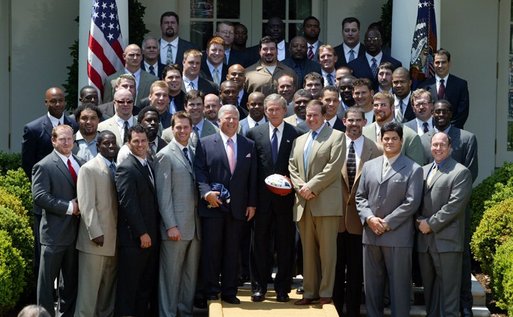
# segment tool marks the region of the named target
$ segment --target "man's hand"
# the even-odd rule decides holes
[[[77,199],[75,198],[73,199],[72,199],[73,211],[72,215],[78,216],[79,214],[80,216],[80,212]]]
[[[97,246],[102,247],[103,247],[104,243],[104,235],[102,235],[100,236],[92,239],[92,240]]]
[[[147,248],[151,247],[151,237],[146,233],[144,233],[144,234],[140,236],[141,246],[141,248]]]
[[[432,232],[432,231],[427,221],[427,219],[423,219],[421,220],[417,219],[418,226],[420,231],[424,234],[428,234]]]
[[[211,207],[216,208],[222,205],[222,201],[219,198],[220,192],[218,191],[209,191],[205,196],[205,200],[210,204],[207,206]]]
[[[304,198],[305,200],[309,200],[313,198],[315,198],[316,195],[310,190],[306,184],[304,184],[299,191],[300,196]]]
[[[178,228],[176,226],[168,229],[167,228],[167,232],[168,240],[177,241],[181,240],[181,234]]]
[[[374,216],[367,218],[367,223],[370,229],[377,235],[381,235],[387,231],[388,231],[387,228],[388,226],[384,220],[378,217]]]
[[[247,207],[246,209],[246,213],[247,221],[249,222],[254,216],[256,211],[256,207]]]

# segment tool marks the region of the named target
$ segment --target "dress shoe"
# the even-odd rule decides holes
[[[251,299],[254,302],[261,302],[265,300],[265,293],[264,293],[257,291],[252,294]]]
[[[288,302],[290,299],[288,295],[289,294],[283,293],[277,293],[276,300],[279,302]]]
[[[210,301],[213,300],[217,300],[219,299],[218,295],[214,295],[216,294],[212,295],[208,295],[207,294],[206,299]]]
[[[221,300],[223,301],[230,304],[240,304],[240,300],[235,296],[229,297],[223,297],[222,295]]]
[[[195,297],[194,299],[193,306],[199,309],[206,309],[207,307],[207,302],[205,298],[203,297]]]
[[[313,303],[313,299],[304,298],[299,300],[298,300],[294,302],[294,305],[312,305]]]
[[[300,295],[304,293],[304,289],[303,286],[299,286],[296,291],[296,294]]]
[[[332,298],[330,297],[321,297],[319,301],[320,304],[323,305],[332,303]]]
[[[463,308],[461,311],[461,316],[464,317],[473,317],[473,313],[471,308]]]

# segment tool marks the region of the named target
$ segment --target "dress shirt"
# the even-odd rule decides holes
[[[326,124],[327,123],[323,123],[321,126],[321,127],[316,130],[315,129],[316,135],[315,139],[316,138],[320,135],[319,134],[322,130]],[[305,151],[310,142],[306,141],[308,142],[305,142],[305,146],[303,150],[304,151]],[[311,129],[310,132],[309,138],[311,137],[310,134],[311,135],[313,131]]]
[[[328,75],[329,74],[331,74],[332,78],[331,76],[332,82],[332,86],[336,85],[335,84],[336,78],[336,69],[333,70],[333,72],[329,73],[321,69],[321,74],[323,78],[324,82],[324,87],[329,86]]]
[[[135,77],[136,85],[136,90],[138,90],[140,81],[141,73],[141,68],[140,68],[135,72],[133,73],[128,70],[125,67],[125,72],[126,74],[130,74],[134,76]]]
[[[286,53],[285,40],[283,40],[277,44],[277,60],[280,61],[284,60],[286,57]]]
[[[73,155],[66,156],[62,154],[56,150],[54,150],[55,152],[59,157],[62,161],[66,167],[67,170],[68,168],[68,159],[70,160],[73,168],[76,174],[77,175],[78,175],[80,167],[80,166],[73,156]],[[73,205],[72,201],[69,201],[67,211],[66,210],[66,215],[72,215],[73,213]]]
[[[88,161],[96,156],[98,152],[97,149],[97,145],[96,147],[98,132],[96,135],[92,140],[88,142],[88,141],[82,136],[80,131],[77,131],[76,135],[75,136],[75,142],[77,146],[78,150],[76,154],[75,155],[85,161]]]
[[[243,108],[247,105],[241,105],[241,102],[244,95],[244,89],[241,89],[238,94],[237,101],[237,105],[242,106]]]
[[[319,41],[318,39],[315,43],[311,44],[307,42],[307,52],[310,48],[310,46],[312,46],[312,50],[314,54],[315,55],[319,48]],[[313,61],[318,62],[318,60],[315,60],[315,57]]]
[[[197,129],[198,137],[199,138],[201,137],[202,129],[203,131],[204,121],[206,119],[201,119],[201,121],[197,123],[199,124],[193,125],[193,129],[192,133],[194,133],[194,127],[198,128]]]
[[[279,126],[276,127],[269,123],[269,138],[270,142],[272,142],[272,138],[274,131],[275,127],[276,128],[278,129],[276,134],[278,146],[278,153],[279,151],[284,129],[284,122],[282,121]]]
[[[61,124],[64,124],[64,114],[62,114],[60,118],[56,118],[51,115],[49,114],[51,113],[47,113],[47,115],[51,122],[53,127],[55,127]]]
[[[216,68],[218,73],[220,83],[224,81],[222,77],[222,73],[223,63],[220,64],[216,66],[214,65],[207,59],[206,62],[213,80],[215,82],[214,70],[215,72]]]
[[[436,85],[436,92],[438,92],[439,91],[440,81],[442,79],[444,80],[444,85],[447,90],[447,87],[449,74],[442,78],[437,75],[435,73]]]
[[[353,50],[355,59],[358,58],[359,51],[360,49],[360,43],[357,43],[354,48],[349,47],[346,43],[343,43],[343,48],[346,61],[349,63],[350,57],[350,51]]]
[[[353,145],[355,152],[356,172],[358,172],[362,153],[363,149],[364,138],[362,135],[358,138],[355,140],[353,140],[346,135],[345,137],[346,139],[346,159],[347,161],[347,156],[349,152],[349,148],[351,143],[351,141],[353,141]]]
[[[335,116],[328,120],[326,120],[324,121],[330,124],[328,125],[332,128],[333,128],[336,121],[338,117],[337,116],[336,114]]]
[[[195,91],[196,90],[200,89],[198,87],[198,77],[192,80],[188,78],[185,76],[183,76],[183,82],[187,93],[188,92],[191,90],[190,87],[190,83],[192,82],[194,86]]]
[[[183,149],[186,148],[188,149],[188,154],[189,162],[192,162],[190,151],[188,147],[189,146],[184,146],[178,142],[173,137],[173,140],[171,142],[175,143],[179,148],[182,152],[183,154]]]
[[[443,132],[448,135],[450,129],[452,125],[449,125],[445,130],[441,131],[437,128],[435,126],[434,128],[435,132]]]
[[[372,58],[376,59],[376,63],[379,68],[379,64],[380,65],[382,59],[383,53],[381,50],[376,56],[373,56],[366,52],[365,55],[368,62],[369,68],[372,64]]]
[[[121,118],[116,114],[115,113],[114,117],[117,124],[120,130],[121,139],[124,140],[124,122],[126,121],[128,122],[128,126],[129,128],[133,126],[134,119],[133,115],[129,118],[126,120],[125,120]]]
[[[368,111],[370,112],[365,112],[365,117],[367,121],[367,126],[372,124],[373,123],[374,115],[374,111],[372,110]]]
[[[392,167],[391,167],[397,159],[401,154],[400,153],[390,158],[387,158],[384,154],[383,157],[383,170],[386,165],[387,161],[389,166],[389,172]]]
[[[167,59],[168,45],[171,44],[172,48],[172,55],[173,64],[174,62],[175,64],[178,45],[179,37],[176,37],[173,41],[169,42],[165,41],[166,40],[161,39],[160,44],[160,55],[161,63],[165,65],[167,64],[166,59]]]
[[[234,152],[235,160],[237,160],[237,134],[235,134],[231,137],[226,136],[221,130],[220,133],[223,143],[226,154],[227,152],[228,145],[227,144],[228,139],[232,138],[234,148]],[[235,163],[237,163],[236,161]]]
[[[125,144],[121,146],[118,152],[116,160],[116,165],[119,166],[131,153],[130,149],[129,149],[127,144]]]
[[[405,108],[404,109],[400,109],[402,115],[404,116],[406,110],[406,106],[407,106],[410,99],[411,93],[411,91],[410,91],[407,96],[401,99],[399,99],[399,97],[394,94],[394,105],[395,109],[394,116],[395,118],[398,110],[399,111],[400,102],[402,99],[402,102]]]
[[[144,65],[147,72],[151,74],[150,70],[150,66],[153,66],[155,74],[159,79],[160,77],[159,71],[161,71],[158,67],[158,61],[154,64],[150,64],[145,61],[144,60]]]
[[[246,116],[247,120],[249,129],[255,127],[256,123],[258,123],[258,125],[264,124],[266,122],[265,117],[264,115],[261,120],[257,122],[251,116]]]
[[[225,56],[224,61],[225,59],[225,64],[228,64],[229,62],[230,55],[231,53],[231,48],[226,48],[225,51]],[[221,81],[224,81],[224,79],[221,79]]]
[[[415,118],[417,129],[417,131],[416,131],[419,136],[422,136],[424,133],[424,125],[423,127],[424,121],[421,120],[417,118]],[[426,121],[425,121],[428,125],[428,130],[431,131],[434,127],[432,124],[432,117],[431,117]]]

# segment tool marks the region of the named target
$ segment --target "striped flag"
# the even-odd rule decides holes
[[[419,0],[416,27],[414,33],[411,54],[410,71],[412,79],[420,81],[434,76],[434,65],[433,67],[434,54],[437,48],[437,36],[435,15],[434,6],[434,0]]]
[[[116,0],[95,0],[92,8],[91,23],[88,44],[88,58],[87,65],[88,83],[99,90],[103,98],[103,82],[105,78],[123,68],[124,66],[122,37],[120,27],[116,4]]]

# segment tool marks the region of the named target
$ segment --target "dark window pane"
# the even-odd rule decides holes
[[[191,31],[190,38],[191,42],[202,48],[207,46],[206,45],[207,41],[212,37],[213,31],[213,23],[211,22],[191,22]]]
[[[224,19],[239,19],[240,17],[240,0],[218,0],[217,3],[217,18]]]
[[[262,3],[262,9],[263,19],[266,20],[274,16],[277,16],[283,19],[285,19],[285,15],[286,1],[278,0],[263,0]]]
[[[191,18],[213,18],[213,0],[191,0],[190,5],[191,3]]]
[[[298,35],[302,35],[302,22],[297,22],[299,23],[289,23],[288,27],[289,31],[289,40]]]
[[[302,20],[307,17],[311,15],[311,0],[289,0],[289,15],[288,19],[291,20]]]

